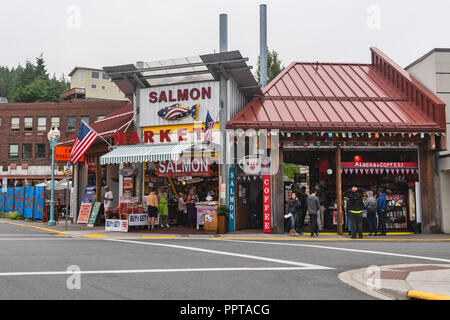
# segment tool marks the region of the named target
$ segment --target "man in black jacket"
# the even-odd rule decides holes
[[[362,225],[363,219],[362,214],[365,206],[363,200],[363,192],[359,191],[357,187],[353,187],[351,191],[348,196],[349,200],[349,209],[350,217],[352,221],[352,238],[355,239],[357,233],[361,240],[363,237],[363,223]]]

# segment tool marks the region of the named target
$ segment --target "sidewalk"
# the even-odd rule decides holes
[[[410,299],[433,300],[450,300],[450,264],[405,264],[401,265],[373,266],[372,267],[348,271],[340,274],[339,277],[342,281],[357,289],[382,300],[405,300]]]
[[[439,242],[441,241],[450,242],[450,234],[415,234],[408,232],[397,232],[389,233],[385,236],[370,237],[366,235],[363,240],[355,239],[351,239],[347,234],[339,235],[334,232],[326,232],[320,233],[319,237],[310,238],[308,234],[297,236],[291,236],[283,234],[268,234],[256,229],[250,230],[242,230],[230,233],[222,234],[208,234],[200,230],[193,230],[189,228],[173,227],[148,231],[144,228],[138,229],[134,229],[130,232],[126,233],[116,232],[106,232],[104,226],[88,227],[84,224],[72,224],[69,220],[66,228],[65,220],[60,220],[58,225],[50,226],[39,221],[0,219],[0,222],[21,227],[26,227],[70,237],[88,237],[93,235],[127,239],[138,239],[144,237],[162,237],[183,238],[188,237],[211,238],[216,238],[242,240],[264,240],[303,241],[414,241]]]

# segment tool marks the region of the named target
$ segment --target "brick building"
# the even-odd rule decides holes
[[[61,133],[61,139],[77,133],[82,120],[88,123],[93,123],[127,104],[125,101],[100,101],[74,100],[60,103],[20,103],[0,104],[0,181],[7,177],[8,186],[12,187],[17,179],[17,186],[22,186],[26,178],[31,185],[41,182],[45,179],[51,180],[51,152],[47,135],[51,127],[58,127]],[[62,171],[65,163],[56,163],[55,178],[64,178]]]

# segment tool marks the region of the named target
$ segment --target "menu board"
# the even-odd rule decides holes
[[[91,212],[92,204],[88,203],[83,203],[82,205],[81,203],[80,211],[78,217],[77,223],[80,224],[87,224],[89,220],[90,212]]]
[[[93,205],[92,210],[92,211],[89,218],[87,225],[89,227],[94,227],[97,219],[98,214],[101,208],[102,203],[101,202],[97,202]]]

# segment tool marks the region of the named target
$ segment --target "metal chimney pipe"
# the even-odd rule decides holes
[[[228,21],[227,14],[220,14],[220,30],[219,34],[220,48],[220,52],[227,52],[228,50]]]
[[[267,44],[267,5],[263,4],[260,7],[260,81],[263,89],[267,86],[268,77],[267,54],[267,49],[268,51]]]

